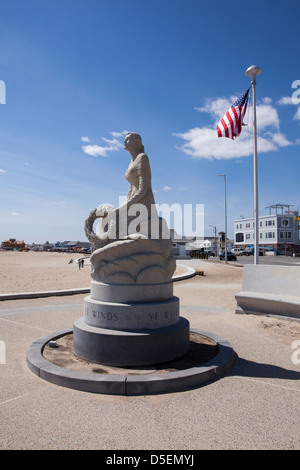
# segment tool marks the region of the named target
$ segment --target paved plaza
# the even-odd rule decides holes
[[[174,294],[180,298],[181,314],[189,320],[191,327],[218,335],[230,342],[238,356],[238,362],[232,371],[224,377],[195,389],[157,395],[131,397],[103,395],[83,392],[57,386],[38,377],[29,370],[26,363],[26,354],[29,347],[36,339],[55,331],[71,328],[74,320],[82,315],[84,295],[0,301],[0,339],[6,346],[5,364],[0,364],[0,408],[1,424],[0,449],[51,449],[159,450],[238,449],[299,449],[300,373],[299,355],[294,348],[297,340],[300,344],[300,321],[260,316],[235,314],[236,301],[234,296],[241,290],[243,267],[230,264],[198,260],[181,260],[180,264],[191,266],[205,274],[174,283]]]

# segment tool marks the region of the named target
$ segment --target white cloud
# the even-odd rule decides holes
[[[111,140],[103,137],[102,139],[108,144],[108,147],[107,147],[110,151],[114,150],[118,150],[122,147],[122,143],[115,138]]]
[[[293,104],[292,97],[293,96],[285,96],[281,98],[280,98],[277,103],[280,105],[286,105]]]
[[[264,97],[262,100],[264,104],[268,104],[272,103],[272,99],[269,97]]]
[[[90,142],[90,138],[87,136],[83,136],[81,139],[82,142]]]
[[[19,216],[22,215],[16,212],[12,212],[11,215],[14,216]]]
[[[110,134],[114,137],[118,138],[122,137],[128,133],[129,132],[125,130],[122,132],[110,132]]]
[[[118,151],[122,148],[122,144],[116,139],[111,140],[103,138],[104,141],[109,144],[107,146],[91,145],[87,145],[82,147],[83,151],[87,154],[96,157],[101,156],[106,158],[108,153],[114,151]]]
[[[279,117],[277,111],[274,107],[269,104],[263,104],[259,105],[259,103],[256,108],[257,120],[257,128],[260,130],[270,126],[274,126],[275,128],[279,129],[279,123],[280,125]]]
[[[100,156],[106,157],[107,155],[107,149],[103,147],[101,147],[97,145],[85,145],[87,146],[83,146],[82,148],[84,152],[85,153],[91,156],[97,157]]]
[[[216,125],[222,117],[229,108],[233,102],[238,98],[234,96],[229,99],[223,98],[212,99],[206,98],[204,107],[196,107],[195,109],[200,112],[206,112],[212,115],[216,120]]]
[[[216,126],[237,97],[233,96],[229,99],[222,97],[214,99],[206,99],[204,106],[195,108],[199,112],[204,112],[209,113],[214,120],[214,127],[199,127],[193,128],[183,133],[173,134],[177,137],[182,139],[186,142],[177,148],[193,158],[215,159],[219,160],[224,159],[232,159],[251,155],[253,151],[253,134],[252,113],[249,105],[243,122],[248,125],[243,128],[239,137],[234,140],[226,138],[218,138]],[[277,150],[281,147],[285,147],[292,144],[280,130],[280,121],[278,113],[270,98],[266,97],[256,106],[257,124],[257,139],[258,151],[264,153]]]
[[[0,169],[0,173],[6,173],[6,170]]]
[[[225,138],[221,139],[218,138],[216,130],[211,128],[194,128],[182,134],[175,134],[176,136],[185,140],[185,144],[178,148],[188,155],[192,156],[193,158],[218,159],[230,159],[249,155],[249,141],[241,136],[237,140],[233,141]]]
[[[102,139],[107,145],[104,146],[96,144],[91,144],[82,146],[82,150],[87,154],[96,157],[100,156],[107,157],[109,152],[118,151],[123,148],[123,144],[117,139],[123,136],[128,132],[125,131],[121,132],[109,132],[115,138],[109,139],[102,137]],[[87,137],[82,137],[81,141],[90,142],[90,139]],[[89,140],[82,140],[87,139]]]
[[[166,185],[166,186],[163,187],[163,191],[168,192],[172,190],[172,188]]]
[[[296,104],[294,98],[293,100],[293,96],[285,96],[281,98],[280,99],[278,102],[279,105],[294,105]],[[293,118],[295,120],[300,120],[300,107],[298,107],[296,112]]]
[[[273,134],[273,139],[274,143],[278,145],[280,147],[285,147],[291,145],[291,141],[290,143],[287,138],[282,133],[278,132],[278,133]]]

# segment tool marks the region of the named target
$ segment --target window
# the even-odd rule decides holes
[[[249,240],[250,239],[250,235],[248,232],[246,235],[246,240]]]
[[[275,232],[266,232],[265,234],[265,238],[275,238]]]
[[[279,238],[282,239],[291,239],[292,237],[292,232],[290,231],[285,231],[287,232],[280,231],[279,234]]]
[[[237,233],[235,237],[236,241],[235,239],[236,243],[244,242],[244,233]]]
[[[246,228],[250,228],[250,223],[246,223]]]

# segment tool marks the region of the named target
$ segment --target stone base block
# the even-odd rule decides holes
[[[114,366],[133,366],[148,365],[166,362],[180,357],[189,351],[189,322],[181,316],[177,324],[168,327],[149,330],[129,331],[112,330],[91,326],[86,324],[83,317],[74,321],[73,330],[73,343],[74,353],[78,356],[96,363]]]
[[[237,303],[236,313],[282,316],[300,319],[300,284],[299,267],[295,266],[267,265],[245,265],[243,275],[242,291],[235,296]]]

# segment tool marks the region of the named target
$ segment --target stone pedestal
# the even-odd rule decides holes
[[[147,365],[169,361],[182,356],[189,350],[189,322],[180,316],[179,299],[173,295],[173,283],[138,285],[112,285],[91,281],[91,294],[84,299],[84,316],[75,321],[73,327],[73,345],[75,354],[87,360],[113,366],[134,366]]]

